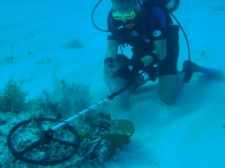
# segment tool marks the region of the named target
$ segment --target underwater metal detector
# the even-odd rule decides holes
[[[123,92],[128,89],[132,82],[129,82],[126,86],[115,92],[103,99],[67,119],[63,121],[60,121],[56,119],[48,118],[32,118],[21,122],[14,126],[10,131],[7,137],[7,145],[9,149],[16,158],[25,162],[38,165],[55,165],[66,161],[74,156],[77,152],[79,148],[80,142],[80,138],[78,133],[69,123],[74,120],[83,115],[95,109],[100,106],[105,105],[109,101]]]

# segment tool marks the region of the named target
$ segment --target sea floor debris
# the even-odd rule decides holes
[[[134,132],[134,127],[131,121],[125,120],[115,120],[111,119],[110,115],[102,112],[91,112],[77,119],[77,120],[70,124],[77,132],[80,140],[79,147],[73,157],[67,161],[56,165],[54,167],[66,168],[67,167],[75,166],[79,168],[83,168],[90,167],[88,168],[102,167],[105,161],[117,159],[117,155],[121,147],[129,142],[130,138]],[[9,151],[6,147],[6,138],[8,133],[12,127],[16,125],[23,117],[19,117],[20,120],[12,120],[15,122],[8,122],[4,125],[0,125],[0,127],[5,127],[3,132],[1,131],[0,137],[0,141],[5,144],[2,148],[2,153],[0,159],[0,167],[25,167],[30,167],[39,168],[44,166],[34,165],[15,159],[13,155]],[[65,153],[67,149],[62,148],[56,143],[49,143],[41,149],[35,149],[28,154],[33,158],[41,160],[47,157],[56,157],[61,154]],[[18,132],[21,132],[21,137],[19,133],[17,137],[16,137],[18,148],[22,147],[25,143],[30,143],[31,138],[34,139],[36,138],[30,136],[34,136],[38,137],[38,133],[31,130],[33,129],[32,123],[27,129],[23,128]],[[63,130],[59,130],[57,135],[65,140],[72,141],[71,134],[64,134]],[[52,127],[50,123],[45,124],[42,128]],[[52,151],[47,150],[49,146],[47,145],[51,145]],[[6,123],[2,120],[7,120],[7,116],[5,119],[1,119],[1,123]],[[51,165],[44,167],[52,167]],[[24,130],[29,129],[29,132]],[[14,115],[13,112],[9,114]],[[20,113],[21,116],[24,113]],[[57,156],[53,156],[54,153]]]

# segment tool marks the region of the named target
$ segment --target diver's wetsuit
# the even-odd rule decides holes
[[[170,15],[161,8],[157,6],[149,6],[144,12],[136,11],[136,16],[134,20],[129,20],[125,23],[119,20],[115,20],[112,16],[112,11],[109,12],[108,19],[108,28],[110,32],[108,36],[108,40],[117,40],[121,45],[126,44],[132,46],[133,58],[141,58],[147,55],[151,55],[154,60],[154,64],[158,63],[159,67],[158,76],[167,75],[177,74],[177,63],[179,51],[178,36],[179,27],[173,24]],[[162,39],[167,39],[167,51],[166,58],[162,60],[158,60],[157,56],[151,53],[154,49],[153,42]]]

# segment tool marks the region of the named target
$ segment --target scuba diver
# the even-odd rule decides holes
[[[170,104],[174,102],[177,96],[183,88],[184,84],[189,82],[193,73],[197,71],[198,66],[189,60],[184,62],[182,71],[177,71],[177,66],[179,51],[179,26],[174,24],[170,15],[166,8],[156,3],[152,3],[149,1],[145,1],[142,6],[137,0],[111,0],[112,6],[111,10],[109,11],[107,23],[109,32],[107,39],[107,49],[104,61],[104,78],[107,85],[112,89],[113,83],[117,83],[118,85],[122,85],[125,83],[131,82],[131,91],[142,85],[149,80],[155,81],[158,77],[158,92],[160,100],[166,104]],[[124,46],[127,45],[131,46],[132,56],[131,58],[126,57],[123,53],[119,54],[119,46]]]

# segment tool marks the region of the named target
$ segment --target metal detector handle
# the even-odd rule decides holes
[[[51,128],[49,128],[53,131],[54,131],[63,126],[67,124],[73,120],[81,116],[82,115],[83,115],[90,111],[95,109],[95,108],[106,104],[109,100],[113,100],[113,98],[117,96],[129,88],[132,82],[129,82],[126,86],[115,92],[110,95],[107,96],[107,98],[105,98],[92,105],[85,109],[81,111],[77,114],[72,116],[69,118],[65,120],[60,123],[59,123]]]
[[[106,96],[109,98],[107,99],[113,100],[113,98],[117,96],[129,88],[131,84],[131,82],[126,85],[126,86],[115,92],[110,95]]]

